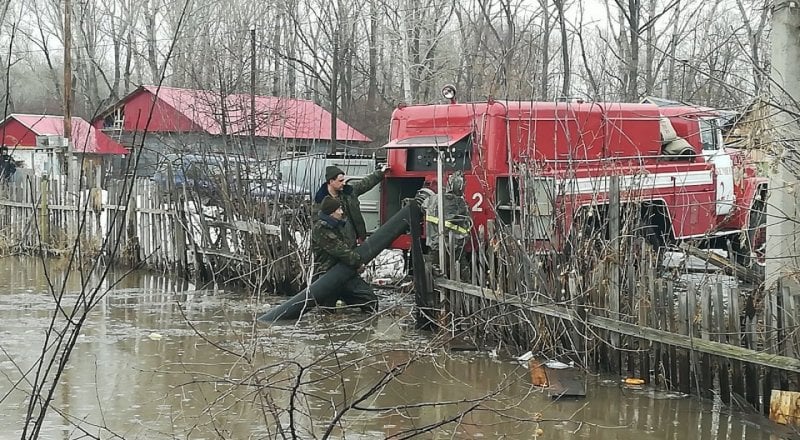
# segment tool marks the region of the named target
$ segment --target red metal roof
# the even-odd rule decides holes
[[[94,128],[84,119],[77,117],[72,117],[72,130],[71,141],[74,148],[74,152],[92,154],[115,154],[124,155],[130,153],[123,146],[116,142],[99,130]],[[2,124],[6,123],[9,119],[14,119],[26,127],[37,136],[63,136],[64,132],[63,128],[64,120],[63,116],[16,114],[10,114]]]
[[[307,100],[265,96],[255,96],[256,118],[256,136],[261,137],[331,140],[331,114],[319,105]],[[125,99],[129,100],[139,91],[146,91],[171,107],[188,119],[199,129],[213,135],[223,135],[221,120],[222,98],[218,92],[167,87],[143,86]],[[251,98],[249,94],[232,94],[225,97],[226,135],[250,135],[250,120]],[[341,120],[337,120],[337,141],[370,142],[369,138]]]

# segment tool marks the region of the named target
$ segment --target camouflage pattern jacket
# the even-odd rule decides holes
[[[315,265],[314,276],[321,275],[329,270],[338,263],[342,263],[356,270],[362,263],[360,256],[356,253],[346,240],[345,231],[346,222],[337,220],[328,215],[318,211],[318,216],[312,231],[311,244],[311,248],[314,258]]]
[[[382,181],[385,174],[383,171],[377,170],[353,184],[346,184],[340,192],[338,197],[342,204],[342,208],[347,219],[347,223],[344,227],[344,232],[347,243],[353,248],[357,245],[357,239],[365,240],[366,236],[366,225],[361,212],[360,203],[358,197],[370,190]],[[329,195],[327,187],[327,183],[323,183],[315,195],[312,212],[319,212],[319,208],[320,204],[325,197]]]

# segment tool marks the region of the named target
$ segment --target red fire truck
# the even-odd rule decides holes
[[[489,101],[472,103],[456,103],[455,89],[449,86],[442,90],[448,104],[399,106],[392,114],[387,156],[391,171],[384,181],[381,198],[383,221],[400,209],[403,198],[413,197],[421,187],[436,190],[437,167],[440,157],[445,176],[459,169],[465,176],[464,195],[472,215],[474,233],[491,218],[499,226],[536,243],[539,249],[563,250],[580,219],[600,219],[607,215],[611,182],[618,182],[621,206],[639,210],[651,236],[658,236],[664,244],[692,238],[716,245],[730,239],[742,263],[758,262],[763,252],[767,179],[757,176],[756,169],[743,152],[724,146],[719,115],[711,109],[686,106],[661,107],[651,104],[576,102]],[[409,249],[410,237],[402,236],[393,243],[396,248]]]

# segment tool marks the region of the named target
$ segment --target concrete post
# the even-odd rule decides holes
[[[800,217],[798,190],[800,189],[800,106],[800,41],[800,6],[797,0],[775,0],[773,8],[771,40],[772,80],[770,84],[771,102],[777,109],[772,119],[772,143],[777,165],[770,176],[770,194],[767,213],[767,252],[766,287],[773,287],[781,277],[800,274],[800,227],[797,223]]]

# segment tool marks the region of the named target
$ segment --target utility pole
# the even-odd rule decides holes
[[[773,287],[778,280],[787,281],[800,270],[800,246],[798,240],[800,213],[798,208],[800,185],[800,153],[797,142],[800,137],[800,89],[800,41],[797,31],[800,26],[800,7],[797,0],[775,0],[772,7],[771,60],[772,65],[771,102],[778,110],[772,118],[772,142],[777,166],[770,176],[770,193],[767,212],[767,250],[766,287]]]
[[[66,165],[66,190],[65,199],[68,204],[74,204],[77,208],[80,199],[79,194],[80,190],[79,173],[74,153],[74,144],[71,139],[72,129],[71,119],[72,115],[72,83],[71,50],[72,41],[71,28],[71,19],[72,13],[71,0],[64,0],[64,97],[63,138],[59,156],[63,157]],[[76,211],[74,216],[70,215],[67,221],[67,234],[71,237],[77,234],[79,221],[80,211]]]
[[[337,132],[338,110],[338,103],[339,97],[338,93],[339,83],[339,72],[340,64],[339,56],[340,50],[339,46],[340,40],[340,22],[337,22],[337,27],[334,32],[333,53],[333,60],[331,70],[330,95],[331,109],[331,143],[329,147],[329,153],[334,155],[337,151]],[[338,13],[341,14],[341,8]]]
[[[251,100],[250,105],[250,128],[251,142],[253,158],[257,160],[256,139],[256,91],[256,30],[255,25],[251,25],[250,29],[251,45],[251,62],[250,85],[250,95]]]
[[[437,210],[438,220],[437,227],[439,236],[438,237],[438,255],[439,267],[443,274],[445,273],[446,254],[445,249],[446,240],[445,239],[445,228],[444,197],[444,177],[443,166],[444,159],[443,148],[445,147],[436,146],[437,154]]]
[[[64,38],[64,68],[63,72],[64,90],[64,100],[63,135],[62,154],[59,155],[65,159],[61,162],[67,165],[67,170],[72,172],[71,167],[73,147],[71,141],[71,116],[72,110],[71,106],[72,84],[71,57],[71,0],[64,0],[64,20],[63,24]],[[73,176],[69,175],[70,181]]]

